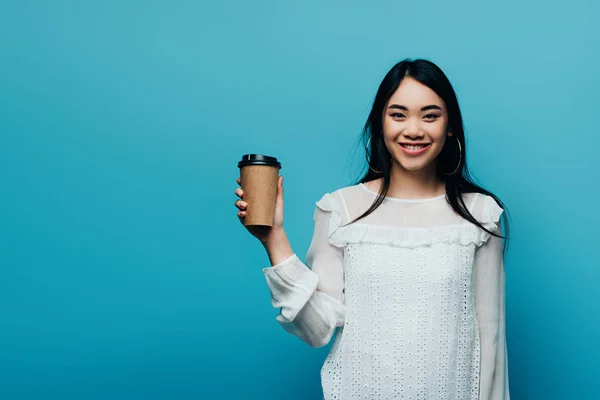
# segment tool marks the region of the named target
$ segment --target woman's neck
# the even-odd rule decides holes
[[[392,197],[408,199],[413,199],[430,198],[440,196],[445,193],[445,185],[437,178],[436,171],[436,165],[433,163],[425,168],[418,170],[411,171],[403,168],[398,164],[393,162],[390,178],[390,186],[388,192],[388,196]]]

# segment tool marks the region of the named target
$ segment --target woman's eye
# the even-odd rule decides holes
[[[427,119],[434,119],[438,117],[436,114],[429,114],[424,117]]]
[[[399,113],[394,113],[390,115],[394,118],[403,118],[404,116],[403,114]]]

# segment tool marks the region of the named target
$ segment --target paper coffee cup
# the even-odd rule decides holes
[[[280,162],[274,157],[257,154],[246,154],[238,164],[240,171],[241,186],[243,191],[243,201],[247,203],[246,214],[244,221],[244,226],[273,226],[279,173],[281,166]]]

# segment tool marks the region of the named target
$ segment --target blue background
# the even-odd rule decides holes
[[[238,158],[251,151],[273,155],[282,160],[286,192],[286,227],[294,249],[303,259],[311,239],[314,202],[325,193],[354,182],[362,172],[363,155],[358,139],[379,82],[394,63],[406,57],[425,57],[439,64],[454,84],[464,113],[471,167],[478,181],[501,197],[512,215],[513,239],[507,260],[507,321],[511,388],[513,399],[584,399],[596,397],[600,359],[598,313],[599,247],[599,173],[595,161],[600,143],[598,126],[600,38],[598,1],[512,1],[489,5],[482,2],[318,1],[102,1],[3,1],[0,7],[0,399],[317,399],[321,391],[319,369],[330,346],[314,350],[278,326],[261,269],[269,264],[263,249],[239,224],[234,206]]]

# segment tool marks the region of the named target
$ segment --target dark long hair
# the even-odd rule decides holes
[[[363,183],[383,177],[383,181],[377,197],[369,209],[349,223],[355,222],[367,216],[380,206],[388,192],[390,186],[391,162],[391,157],[385,145],[383,135],[383,118],[385,106],[404,78],[408,76],[432,89],[445,103],[448,115],[448,128],[453,132],[453,137],[447,140],[437,160],[436,174],[439,179],[445,183],[446,199],[455,212],[465,219],[492,235],[506,239],[509,237],[509,225],[506,207],[497,196],[475,183],[467,167],[465,137],[462,117],[456,94],[448,78],[438,66],[428,60],[420,59],[412,60],[406,59],[393,66],[383,79],[376,94],[373,105],[363,130],[363,138],[369,168],[367,172],[357,183]],[[481,193],[492,197],[505,211],[502,218],[505,236],[500,235],[485,228],[469,211],[461,195],[466,193]],[[504,241],[504,250],[506,251],[508,241]],[[462,150],[461,157],[458,141]]]

